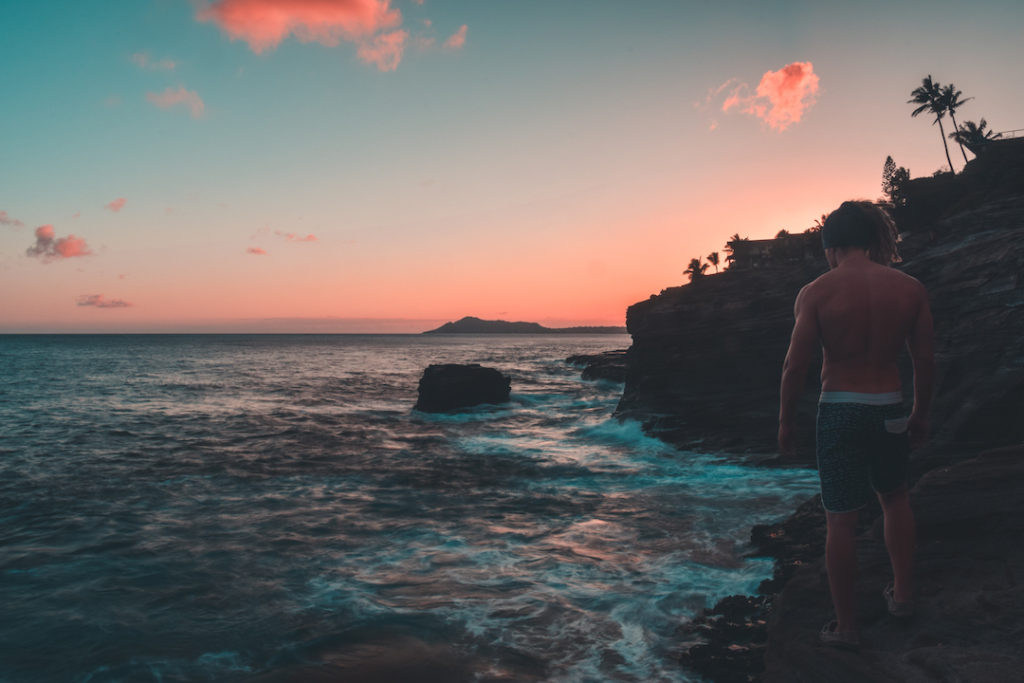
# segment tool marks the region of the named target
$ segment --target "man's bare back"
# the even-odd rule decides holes
[[[927,436],[927,410],[931,394],[931,370],[926,366],[930,361],[932,320],[924,287],[913,277],[871,260],[866,251],[852,249],[830,256],[831,270],[803,288],[797,298],[794,311],[796,319],[789,351],[784,366],[780,420],[783,425],[791,424],[804,376],[815,346],[820,343],[823,350],[821,381],[823,392],[846,391],[870,393],[897,392],[901,390],[898,360],[904,348],[909,348],[915,371],[915,409],[910,418],[911,439],[918,444]],[[780,430],[780,446],[792,446],[791,435]]]
[[[894,269],[878,264],[852,253],[840,266],[821,276],[807,287],[803,303],[808,316],[815,316],[824,354],[821,380],[824,391],[884,392],[901,390],[897,361],[907,342],[914,337],[915,324],[928,306],[924,288],[917,280]]]

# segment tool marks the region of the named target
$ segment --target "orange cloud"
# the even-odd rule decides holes
[[[290,242],[314,242],[319,239],[314,234],[308,234],[304,236],[298,235],[294,233],[285,233],[281,231],[275,231],[276,235],[283,237]]]
[[[133,303],[118,299],[107,299],[101,294],[94,294],[92,295],[82,295],[77,298],[77,306],[103,308],[122,308],[131,307]]]
[[[84,239],[71,235],[57,239],[52,225],[42,225],[35,230],[36,242],[25,251],[27,256],[38,258],[45,262],[80,256],[92,254]]]
[[[183,104],[191,110],[191,114],[193,118],[199,118],[203,115],[205,108],[204,102],[196,92],[187,90],[182,85],[175,89],[168,87],[163,93],[147,93],[146,98],[149,102],[162,109],[166,109],[179,104]]]
[[[452,49],[460,49],[465,45],[467,30],[468,32],[468,26],[464,24],[452,35],[444,42],[444,47]]]
[[[401,29],[391,32],[379,35],[370,40],[362,42],[359,46],[357,55],[363,62],[375,64],[382,71],[392,71],[396,69],[401,59],[409,33]]]
[[[317,42],[329,46],[336,46],[341,40],[356,41],[372,36],[380,31],[398,26],[402,19],[400,10],[390,8],[390,0],[218,0],[209,4],[202,4],[197,13],[197,20],[214,22],[233,40],[244,40],[255,53],[274,48],[291,33],[302,42]]]
[[[263,249],[258,247],[250,247],[246,249],[246,253],[257,255],[266,255],[267,252]]]
[[[120,211],[124,206],[126,202],[126,198],[117,198],[105,205],[105,208],[115,213]]]
[[[152,60],[147,52],[136,52],[131,57],[131,61],[136,64],[139,68],[153,70],[174,70],[178,64],[174,61],[169,59],[156,60]]]
[[[25,224],[19,219],[11,218],[6,211],[0,211],[0,225],[7,225],[15,227],[21,227]]]
[[[769,71],[764,74],[754,94],[750,94],[749,86],[743,82],[733,87],[721,106],[721,112],[727,112],[734,108],[760,119],[776,130],[781,131],[800,121],[805,111],[815,103],[819,89],[819,78],[813,71],[812,62],[794,62],[777,71]],[[731,80],[713,92],[718,93],[727,85],[736,81]]]

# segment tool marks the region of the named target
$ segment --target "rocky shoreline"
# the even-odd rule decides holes
[[[936,179],[940,192],[921,179],[917,204],[897,209],[904,261],[899,267],[923,282],[929,290],[936,327],[936,384],[930,445],[912,456],[911,497],[918,523],[919,618],[908,627],[889,620],[880,592],[890,574],[877,503],[862,512],[858,542],[860,619],[865,648],[856,654],[818,646],[816,634],[832,612],[824,566],[824,515],[817,497],[810,499],[785,521],[751,530],[752,555],[775,557],[774,576],[761,584],[757,596],[730,596],[681,626],[677,633],[684,650],[680,664],[713,681],[1015,681],[1024,667],[1024,576],[1020,575],[1022,518],[1015,505],[1024,489],[1024,265],[1024,139],[1002,147],[1000,155],[972,161],[961,176]],[[619,365],[607,377],[622,377],[625,385],[616,415],[640,420],[646,431],[683,449],[741,454],[774,452],[778,381],[792,323],[792,302],[799,288],[825,270],[824,263],[809,259],[745,270],[732,268],[686,286],[667,289],[628,308],[627,327],[634,340],[628,351],[592,359],[585,372],[600,378],[613,357]],[[800,465],[812,464],[813,418],[819,385],[812,372],[799,408]],[[911,375],[908,362],[902,369],[908,406]]]

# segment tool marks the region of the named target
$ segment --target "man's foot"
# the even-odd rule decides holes
[[[848,650],[858,650],[860,647],[860,642],[858,634],[854,631],[837,631],[837,621],[831,621],[824,626],[819,635],[819,640],[821,644]]]
[[[912,600],[908,601],[897,601],[894,596],[894,586],[890,584],[882,591],[884,596],[889,614],[897,618],[906,619],[914,616],[914,603]]]

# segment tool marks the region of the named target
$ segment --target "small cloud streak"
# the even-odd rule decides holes
[[[23,227],[24,223],[20,220],[15,218],[10,217],[6,211],[0,211],[0,225],[3,225],[15,227]]]
[[[374,64],[382,71],[395,71],[402,57],[409,33],[403,29],[390,32],[378,35],[372,39],[361,43],[357,51],[358,58],[363,62]]]
[[[276,235],[283,237],[289,242],[314,242],[319,240],[314,234],[308,234],[304,236],[298,235],[294,233],[287,233],[280,231],[275,231]]]
[[[152,60],[147,52],[136,52],[131,57],[131,61],[137,65],[140,69],[155,70],[160,70],[171,71],[175,69],[177,65],[175,61],[168,59],[156,60]]]
[[[123,308],[132,307],[133,303],[119,299],[106,299],[103,294],[93,294],[91,295],[82,295],[77,298],[76,305],[81,307],[110,308]]]
[[[253,52],[258,53],[274,48],[290,35],[294,35],[301,43],[317,42],[327,46],[337,46],[341,40],[360,42],[381,31],[397,27],[402,21],[401,11],[390,8],[390,0],[219,0],[200,4],[196,18],[203,22],[213,22],[233,40],[245,40]]]
[[[124,206],[126,202],[126,198],[116,198],[107,204],[103,207],[115,213],[119,212]]]
[[[26,255],[47,262],[69,258],[88,255],[92,253],[84,239],[75,236],[71,233],[66,237],[57,238],[52,225],[43,225],[35,229],[36,242],[26,250]]]
[[[180,104],[190,108],[192,118],[199,118],[203,116],[205,109],[204,103],[198,93],[194,91],[186,90],[182,85],[176,89],[169,87],[161,93],[146,93],[146,100],[161,109],[166,109]]]
[[[246,253],[256,255],[265,255],[268,253],[264,249],[257,247],[250,247],[246,249]]]
[[[444,47],[451,49],[461,49],[465,44],[468,26],[464,24],[452,35],[444,42]]]
[[[794,62],[776,71],[765,72],[753,94],[746,83],[731,79],[708,93],[707,105],[724,92],[728,92],[719,109],[725,114],[734,109],[759,118],[773,129],[781,132],[802,119],[803,115],[816,101],[819,90],[819,77],[814,73],[812,62]],[[712,121],[712,131],[718,125],[716,121]]]

